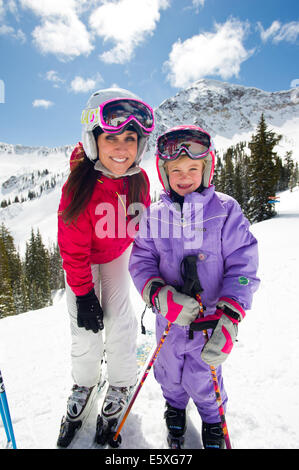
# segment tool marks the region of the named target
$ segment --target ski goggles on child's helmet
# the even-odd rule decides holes
[[[157,138],[157,155],[164,160],[174,160],[178,158],[184,150],[191,159],[198,159],[206,157],[211,149],[212,145],[210,135],[204,131],[197,128],[193,128],[178,128],[165,133]]]
[[[133,121],[140,127],[145,134],[148,134],[152,132],[154,128],[154,114],[152,108],[147,104],[140,100],[127,98],[116,98],[100,104],[96,109],[87,109],[82,112],[81,123],[92,129],[97,126],[100,126],[105,133],[116,133],[120,131],[128,124]]]

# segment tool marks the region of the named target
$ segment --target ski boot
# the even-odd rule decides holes
[[[178,409],[173,407],[166,401],[166,410],[164,416],[169,433],[167,437],[167,441],[170,449],[181,449],[184,443],[184,435],[186,428],[186,413],[185,409]]]
[[[205,449],[226,449],[224,436],[221,424],[220,422],[212,424],[203,422],[202,425],[202,437],[203,445]]]
[[[58,447],[66,448],[71,442],[75,435],[87,418],[90,412],[97,393],[97,385],[90,388],[82,386],[74,385],[72,388],[72,392],[67,401],[67,411],[66,416],[63,416],[60,429],[59,436],[57,442]]]
[[[121,437],[119,434],[116,442],[113,438],[117,429],[120,416],[122,415],[126,408],[133,390],[134,386],[128,387],[116,387],[110,385],[107,391],[102,407],[101,414],[97,417],[97,422],[95,439],[96,443],[104,446],[107,442],[110,447],[117,448],[121,443]]]
[[[97,418],[96,429],[95,442],[102,446],[108,445],[113,448],[118,448],[121,443],[122,439],[120,434],[117,438],[118,439],[114,440],[114,435],[115,435],[118,423],[118,419],[116,418],[110,419],[109,421],[104,418],[99,414]]]

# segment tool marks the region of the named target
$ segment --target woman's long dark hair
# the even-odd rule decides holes
[[[63,212],[62,216],[65,223],[70,224],[76,221],[81,212],[83,212],[91,198],[96,184],[101,175],[101,172],[94,170],[94,164],[87,157],[82,146],[78,146],[75,150],[75,160],[76,164],[74,164],[65,186],[66,197],[72,196],[72,200],[68,206]],[[143,173],[141,172],[129,176],[128,200],[128,204],[136,202],[144,203],[146,195],[148,191],[148,183]]]

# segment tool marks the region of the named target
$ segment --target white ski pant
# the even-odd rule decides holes
[[[72,345],[71,346],[72,375],[75,385],[90,387],[96,384],[101,376],[100,364],[105,348],[107,359],[108,379],[110,384],[116,386],[127,386],[135,384],[137,376],[136,345],[137,321],[130,299],[130,275],[128,269],[128,264],[131,248],[130,246],[121,256],[109,263],[91,266],[95,292],[98,297],[104,313],[104,330],[95,333],[90,330],[77,326],[77,317],[76,296],[66,282],[66,294],[68,311],[70,316]]]

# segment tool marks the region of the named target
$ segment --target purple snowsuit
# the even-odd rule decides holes
[[[259,284],[259,280],[256,276],[258,261],[257,241],[249,231],[249,223],[244,216],[238,203],[231,197],[215,191],[213,185],[199,193],[194,192],[185,196],[183,209],[172,201],[167,193],[163,192],[159,201],[151,205],[143,215],[138,233],[134,243],[129,265],[129,270],[137,290],[141,293],[150,279],[160,277],[169,285],[182,287],[181,265],[183,258],[188,255],[197,255],[197,271],[203,290],[201,294],[206,316],[215,313],[216,305],[220,297],[235,299],[245,310],[250,309],[253,295]],[[160,351],[154,366],[155,378],[160,383],[164,397],[172,406],[181,409],[185,408],[191,396],[203,421],[210,423],[219,422],[219,415],[209,366],[202,360],[200,354],[204,344],[202,331],[194,331],[194,338],[189,340],[189,326],[172,325],[170,331]],[[156,336],[159,341],[168,321],[160,314],[156,312]],[[221,365],[217,371],[222,400],[225,408],[227,400],[221,372]]]

